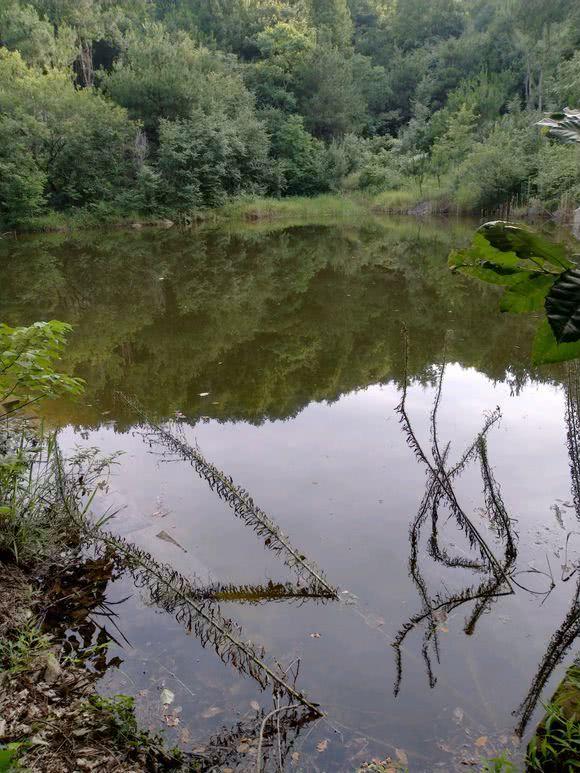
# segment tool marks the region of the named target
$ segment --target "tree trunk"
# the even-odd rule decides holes
[[[92,87],[94,80],[93,55],[92,46],[90,42],[82,41],[79,54],[79,60],[81,80],[84,87]]]
[[[573,228],[573,232],[576,237],[580,239],[580,208],[577,208],[574,213]]]

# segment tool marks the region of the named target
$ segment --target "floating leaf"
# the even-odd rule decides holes
[[[317,752],[322,753],[326,751],[328,747],[329,743],[329,739],[323,739],[317,744],[316,748]]]
[[[160,696],[160,700],[163,705],[166,706],[170,705],[175,700],[175,695],[170,689],[164,688],[161,692]]]
[[[580,269],[575,268],[563,272],[553,285],[545,300],[545,306],[549,322],[557,343],[571,343],[580,340]]]
[[[215,716],[219,714],[223,711],[221,708],[217,707],[213,706],[215,707],[210,707],[207,709],[202,713],[202,717],[205,719],[213,718]]]
[[[406,766],[408,765],[408,758],[406,753],[403,749],[396,748],[395,751],[396,756],[400,763],[401,763]]]
[[[488,737],[486,736],[481,736],[476,739],[475,744],[476,747],[482,747],[486,745],[488,741]]]
[[[254,700],[250,702],[250,704],[251,708],[255,711],[259,711],[261,707],[260,708],[260,704],[256,701]]]
[[[187,552],[187,550],[181,546],[167,531],[161,530],[156,536],[157,538],[174,545],[181,549],[183,552]]]

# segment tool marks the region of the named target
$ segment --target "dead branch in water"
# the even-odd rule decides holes
[[[260,537],[264,537],[266,548],[284,556],[284,562],[297,573],[299,579],[306,582],[316,592],[325,592],[338,600],[338,592],[326,579],[322,571],[300,551],[295,548],[273,519],[255,504],[248,491],[234,483],[232,479],[205,458],[199,449],[195,448],[163,427],[150,420],[138,404],[123,394],[119,393],[124,402],[134,410],[146,427],[150,428],[149,436],[186,460],[190,462],[196,471],[222,499],[228,503],[236,516],[253,529]]]

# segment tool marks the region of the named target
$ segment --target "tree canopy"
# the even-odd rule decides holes
[[[533,127],[542,112],[580,105],[580,6],[573,0],[323,0],[5,0],[0,11],[0,223],[11,228],[52,210],[160,214],[187,214],[243,193],[290,195],[370,187],[375,191],[430,178],[464,209],[495,207],[514,197],[539,199],[552,208],[580,197],[579,163],[570,164],[570,149],[559,147]],[[549,164],[567,172],[550,180]],[[519,165],[511,152],[523,154],[525,163]]]

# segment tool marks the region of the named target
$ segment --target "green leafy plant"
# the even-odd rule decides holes
[[[29,621],[15,632],[14,638],[6,637],[0,639],[0,663],[4,670],[14,673],[20,673],[32,667],[39,656],[48,651],[51,645],[50,637],[43,633],[34,622]]]
[[[103,697],[99,695],[91,695],[86,707],[102,722],[102,730],[107,732],[107,737],[112,739],[116,745],[134,752],[157,760],[161,758],[168,767],[179,767],[184,755],[176,748],[167,749],[162,738],[147,731],[140,729],[135,715],[134,698],[123,694],[119,694],[112,697]]]
[[[63,351],[67,336],[72,329],[70,325],[56,320],[46,322],[37,322],[28,327],[12,328],[4,324],[0,324],[0,420],[42,399],[58,397],[64,395],[79,396],[83,390],[82,380],[56,372],[53,363],[59,359]]]
[[[546,318],[538,330],[533,349],[534,364],[563,361],[580,356],[580,270],[570,258],[568,251],[563,245],[551,242],[528,227],[502,221],[492,221],[483,225],[477,230],[472,243],[467,249],[452,252],[448,261],[449,268],[464,274],[505,288],[500,304],[501,311],[524,313],[545,310]]]
[[[568,716],[562,707],[554,702],[546,706],[547,715],[540,731],[532,739],[528,747],[527,760],[528,770],[543,773],[550,773],[554,772],[571,773],[576,770],[580,770],[580,720],[575,714]]]
[[[517,766],[507,757],[504,752],[500,755],[489,759],[484,762],[481,769],[482,773],[517,773]]]
[[[17,759],[18,759],[19,752],[23,745],[22,743],[11,743],[6,745],[0,745],[0,773],[19,770]]]

